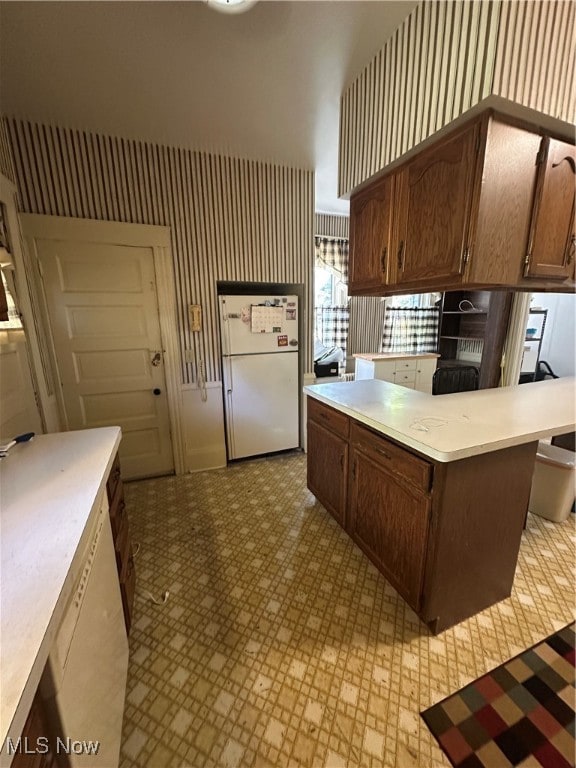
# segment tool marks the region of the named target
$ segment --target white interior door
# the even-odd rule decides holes
[[[62,388],[63,403],[69,430],[118,424],[124,433],[120,448],[123,477],[130,478],[167,474],[175,471],[171,440],[153,255],[152,248],[92,241],[88,239],[45,239],[35,237],[35,248],[40,265],[53,341]]]

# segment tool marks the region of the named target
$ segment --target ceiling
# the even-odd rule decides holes
[[[262,0],[243,14],[218,13],[201,0],[182,2],[0,2],[0,106],[4,115],[102,133],[316,170],[316,211],[347,214],[349,202],[337,198],[339,99],[344,89],[358,75],[415,6],[415,2],[323,0],[276,1]]]

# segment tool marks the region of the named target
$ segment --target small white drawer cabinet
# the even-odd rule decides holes
[[[379,379],[420,391],[432,393],[432,378],[437,366],[438,355],[434,353],[429,353],[421,355],[403,355],[380,353],[382,354],[355,354],[355,379]]]

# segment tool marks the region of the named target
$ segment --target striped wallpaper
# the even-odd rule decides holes
[[[182,361],[185,349],[195,349],[196,364],[182,364],[182,380],[185,385],[194,382],[200,353],[205,361],[207,381],[219,381],[220,373],[216,282],[222,280],[304,284],[305,298],[305,323],[304,358],[308,371],[312,365],[312,352],[309,341],[312,337],[313,313],[306,310],[313,305],[314,172],[187,150],[10,119],[6,123],[19,191],[19,207],[22,212],[168,226],[171,228]],[[187,306],[199,302],[203,309],[203,331],[200,335],[200,349],[190,333]]]
[[[350,313],[349,338],[347,349],[348,356],[358,353],[374,353],[380,351],[384,324],[385,302],[381,297],[349,297]]]
[[[492,92],[499,96],[530,107],[548,115],[573,123],[576,119],[576,29],[575,22],[576,2],[545,2],[532,0],[531,2],[505,2],[502,6]]]
[[[16,181],[13,169],[9,140],[6,123],[4,120],[0,120],[0,173],[10,181],[15,184]]]
[[[314,219],[314,234],[326,237],[349,239],[349,217],[344,215],[340,215],[321,213],[316,213]]]
[[[574,66],[574,3],[563,0],[470,0],[425,0],[420,3],[342,96],[340,122],[339,194],[346,197],[356,187],[440,129],[491,95],[502,97],[569,122],[574,122]]]

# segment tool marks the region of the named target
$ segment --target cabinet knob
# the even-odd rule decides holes
[[[573,234],[571,237],[567,255],[567,265],[571,264],[574,259],[576,248],[576,235]]]
[[[401,240],[398,252],[397,260],[398,268],[399,272],[404,270],[404,240]]]
[[[382,251],[381,260],[381,269],[383,274],[387,273],[386,272],[387,258],[387,247],[385,246]]]

